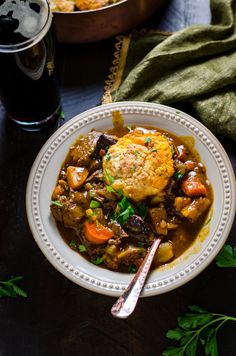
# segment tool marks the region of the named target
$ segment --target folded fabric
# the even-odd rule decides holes
[[[128,100],[137,100],[165,104],[179,108],[183,105],[190,104],[199,119],[212,131],[216,134],[224,135],[236,140],[236,20],[235,16],[236,0],[211,0],[212,21],[211,25],[194,25],[173,34],[163,34],[156,31],[149,31],[141,33],[136,32],[119,39],[117,46],[117,56],[113,70],[110,76],[105,89],[104,102]]]

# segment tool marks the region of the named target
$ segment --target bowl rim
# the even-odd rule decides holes
[[[55,14],[61,14],[65,15],[78,14],[82,14],[95,13],[99,11],[103,11],[103,10],[112,8],[127,2],[130,0],[121,0],[116,3],[107,5],[96,9],[86,10],[77,10],[69,12],[59,11],[52,11],[54,15]]]
[[[26,192],[26,209],[29,225],[33,236],[40,249],[52,265],[67,278],[79,285],[94,292],[111,296],[118,296],[122,294],[128,283],[104,282],[77,270],[67,263],[63,258],[58,260],[58,256],[57,252],[48,239],[48,236],[41,232],[42,228],[38,218],[39,211],[34,212],[38,197],[39,190],[38,176],[40,176],[40,166],[47,165],[50,160],[50,154],[53,155],[61,141],[66,141],[68,137],[78,131],[80,128],[85,127],[91,122],[96,122],[110,115],[111,116],[112,111],[119,109],[123,114],[137,114],[141,112],[145,115],[152,115],[155,117],[162,113],[166,119],[173,120],[177,124],[183,125],[197,135],[210,151],[213,152],[218,161],[216,162],[222,162],[223,167],[220,172],[223,177],[224,174],[225,190],[227,187],[227,203],[224,207],[224,214],[217,229],[216,235],[211,243],[207,245],[202,254],[195,262],[176,273],[174,277],[167,278],[162,280],[157,283],[147,281],[143,291],[142,296],[151,296],[164,293],[179,287],[195,277],[205,269],[210,264],[222,247],[228,237],[234,220],[235,212],[235,179],[234,172],[229,157],[221,144],[211,131],[198,121],[188,114],[165,105],[135,101],[128,101],[102,105],[82,112],[71,119],[53,133],[40,150],[34,162],[29,175]],[[128,275],[130,281],[133,275]],[[65,157],[67,152],[63,152]],[[112,272],[116,274],[119,272]]]

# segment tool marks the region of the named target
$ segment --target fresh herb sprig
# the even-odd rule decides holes
[[[116,211],[114,216],[114,220],[116,220],[122,225],[123,225],[128,221],[129,217],[133,215],[135,212],[135,211],[132,205],[128,199],[124,196],[120,202],[117,205]]]
[[[18,296],[26,298],[27,297],[27,293],[15,283],[19,282],[24,278],[21,276],[16,276],[18,277],[13,277],[10,279],[6,281],[0,281],[0,297],[14,297]]]
[[[216,263],[218,267],[236,267],[236,246],[232,247],[231,245],[224,245],[220,252],[219,253],[216,258]]]
[[[218,330],[222,327],[222,325],[228,321],[236,322],[236,317],[228,316],[223,314],[219,314],[211,313],[195,305],[187,307],[191,311],[178,318],[178,327],[172,330],[169,330],[166,335],[167,338],[177,341],[179,344],[179,346],[171,346],[164,350],[162,354],[164,356],[195,356],[199,355],[198,351],[201,344],[206,355],[214,356],[218,356],[217,335]]]

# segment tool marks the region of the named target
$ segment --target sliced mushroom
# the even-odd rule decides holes
[[[150,230],[141,217],[135,214],[130,217],[129,218],[127,222],[124,226],[124,229],[127,231],[128,235],[140,241],[144,242],[148,242],[149,240],[149,236]]]

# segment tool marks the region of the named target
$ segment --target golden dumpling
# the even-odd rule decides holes
[[[174,167],[173,163],[171,142],[162,134],[158,132],[143,132],[142,130],[136,129],[119,139],[117,143],[111,146],[103,159],[103,173],[105,182],[117,191],[121,189],[125,196],[135,201],[139,201],[151,196],[163,195],[166,187],[170,179],[174,173]]]

